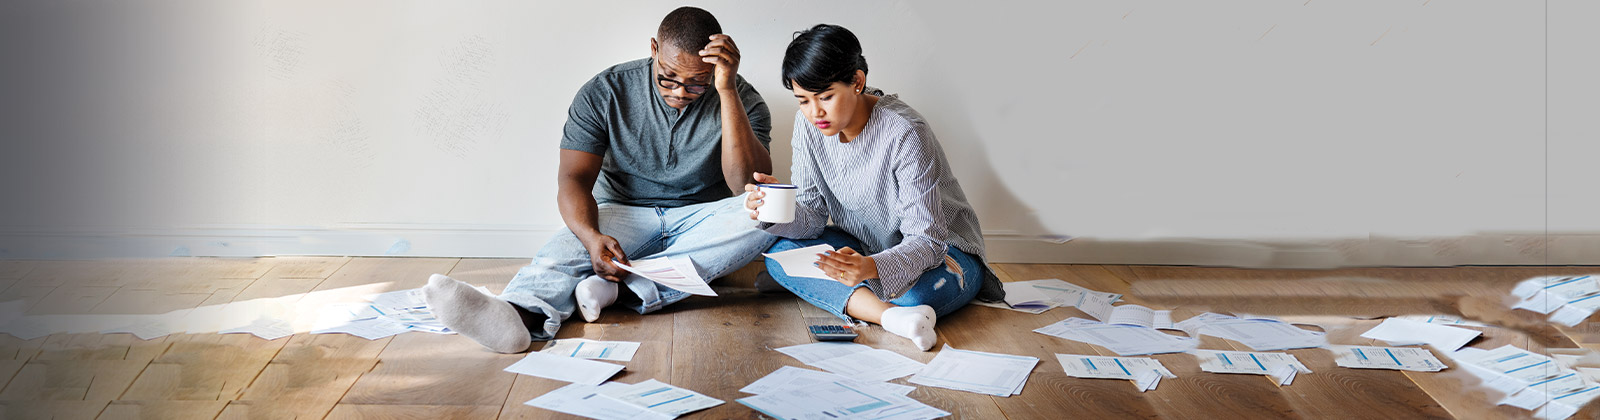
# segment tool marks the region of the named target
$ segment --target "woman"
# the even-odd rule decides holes
[[[782,67],[784,87],[791,89],[800,104],[793,137],[793,182],[798,188],[794,221],[785,224],[760,223],[761,228],[781,238],[768,251],[777,252],[829,243],[838,250],[819,255],[817,265],[830,279],[788,276],[774,260],[767,260],[768,272],[775,281],[811,303],[848,320],[853,318],[879,324],[927,352],[938,341],[934,329],[937,317],[956,311],[976,297],[985,301],[1003,301],[1003,288],[983,261],[983,243],[976,215],[964,196],[931,129],[921,115],[897,97],[866,86],[867,66],[858,40],[848,29],[822,23],[798,34],[788,46]],[[754,185],[747,185],[746,206],[755,218],[764,194]],[[777,179],[758,172],[756,182],[775,183]]]

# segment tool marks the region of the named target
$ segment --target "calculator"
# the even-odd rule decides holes
[[[858,335],[850,325],[811,325],[807,328],[815,340],[822,341],[853,341]]]

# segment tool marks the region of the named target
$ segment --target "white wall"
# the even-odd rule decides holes
[[[1189,2],[1099,1],[1038,7],[1035,2],[705,2],[745,53],[740,72],[765,95],[774,113],[774,157],[780,178],[786,176],[795,104],[778,82],[779,62],[792,32],[824,21],[849,27],[863,40],[872,84],[898,94],[930,118],[1001,260],[1286,265],[1284,250],[1323,252],[1308,265],[1487,263],[1540,263],[1553,254],[1524,243],[1491,247],[1450,258],[1373,256],[1375,238],[1537,240],[1548,231],[1581,248],[1600,227],[1592,156],[1599,155],[1595,72],[1596,7],[1573,0],[1537,1],[1307,1]],[[29,198],[12,210],[1,256],[296,254],[530,256],[560,222],[553,198],[557,146],[569,99],[581,84],[606,66],[645,56],[657,22],[677,4],[656,2],[161,1],[129,5],[38,6],[25,12],[96,29],[75,39],[94,72],[50,79],[82,90],[93,124],[63,117],[50,125],[73,125],[76,142],[53,141],[45,129],[9,158],[7,189]],[[1600,263],[1600,253],[1569,251],[1556,261]],[[1064,245],[1040,245],[1028,239],[1055,234],[1082,238]]]

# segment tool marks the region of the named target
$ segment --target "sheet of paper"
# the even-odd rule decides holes
[[[836,250],[830,245],[821,244],[813,246],[775,253],[763,253],[765,257],[779,263],[785,274],[794,277],[806,277],[827,280],[833,280],[814,264],[820,260],[819,253]]]
[[[615,265],[625,270],[667,287],[694,295],[711,296],[717,296],[716,294],[694,267],[692,261],[689,257],[663,257],[645,260],[634,260],[624,264],[613,261]]]
[[[1179,330],[1175,326],[1171,318],[1171,310],[1156,310],[1153,314],[1152,327],[1156,329]]]
[[[1019,284],[1030,284],[1040,291],[1050,295],[1050,299],[1058,306],[1078,306],[1086,296],[1094,296],[1102,300],[1113,303],[1121,299],[1121,294],[1095,291],[1058,279],[1041,279],[1019,282],[1013,282]]]
[[[1004,302],[985,302],[974,300],[969,303],[975,305],[1004,309],[1033,314],[1039,314],[1054,308],[1054,306],[1038,306],[1014,307]]]
[[[601,385],[571,384],[540,396],[524,403],[527,405],[573,415],[602,420],[669,420],[673,417],[601,395],[599,391],[627,387],[632,385],[615,382],[608,382]]]
[[[599,390],[602,395],[659,413],[674,417],[722,404],[725,402],[693,391],[651,379],[625,387],[615,387]]]
[[[1464,358],[1458,358],[1459,361],[1482,367],[1496,374],[1516,379],[1521,382],[1523,386],[1556,378],[1571,372],[1559,366],[1552,358],[1509,345],[1505,346]]]
[[[840,382],[855,388],[873,388],[890,393],[904,396],[915,390],[915,387],[885,382],[869,382],[856,380],[835,374],[789,366],[784,366],[741,389],[740,392],[755,394],[764,394],[793,389],[803,389],[822,384],[834,382]]]
[[[1594,314],[1595,310],[1583,306],[1568,304],[1557,309],[1549,316],[1549,321],[1570,327],[1573,327],[1582,322]],[[1595,301],[1600,302],[1600,300]]]
[[[907,397],[883,391],[879,389],[854,387],[840,382],[827,382],[803,388],[796,388],[744,398],[736,401],[773,418],[788,419],[817,419],[840,420],[863,419],[905,420],[935,419],[951,414]]]
[[[286,320],[271,318],[260,318],[246,326],[219,331],[218,334],[248,333],[267,340],[274,340],[293,335],[293,326]]]
[[[1051,299],[1051,294],[1047,294],[1042,290],[1037,288],[1031,283],[1012,282],[1002,284],[1006,294],[1004,301],[1013,308],[1026,309],[1040,308],[1047,309],[1057,306]]]
[[[1114,300],[1098,295],[1087,295],[1074,307],[1098,320],[1105,321],[1109,318],[1114,309],[1112,305]]]
[[[1467,326],[1472,327],[1488,327],[1489,325],[1483,323],[1445,315],[1405,315],[1397,318],[1431,324]]]
[[[1070,318],[1033,331],[1069,340],[1098,345],[1124,356],[1183,352],[1195,348],[1198,342],[1194,339],[1169,335],[1150,328],[1122,325],[1111,325],[1075,318]]]
[[[343,333],[371,340],[379,339],[411,331],[405,325],[379,318],[373,318],[348,322],[344,324],[312,331],[311,334],[322,334]]]
[[[865,381],[886,381],[917,373],[924,368],[924,364],[888,350],[878,349],[865,350],[808,364],[833,373],[854,379]]]
[[[1203,371],[1217,373],[1257,374],[1270,376],[1281,385],[1293,380],[1293,374],[1286,374],[1283,368],[1288,367],[1293,371],[1300,373],[1311,373],[1310,369],[1301,363],[1292,355],[1285,353],[1244,352],[1209,350],[1196,350],[1192,352],[1200,359],[1200,366]]]
[[[1431,324],[1396,318],[1388,318],[1377,326],[1360,335],[1362,337],[1392,342],[1422,342],[1446,352],[1454,352],[1482,333],[1480,331],[1448,326]]]
[[[776,350],[796,359],[802,363],[812,365],[817,362],[871,349],[871,347],[860,344],[845,342],[818,342],[813,343],[784,347]]]
[[[1120,379],[1133,381],[1135,385],[1141,392],[1153,390],[1163,377],[1175,378],[1176,376],[1155,359],[1147,358],[1094,356],[1084,355],[1055,354],[1067,375],[1082,378]]]
[[[1350,368],[1389,369],[1428,372],[1440,371],[1448,367],[1434,356],[1432,352],[1425,348],[1404,348],[1334,345],[1328,348],[1336,355],[1336,362],[1338,366]]]
[[[1565,300],[1541,290],[1537,290],[1533,296],[1517,303],[1513,305],[1513,309],[1524,309],[1544,314],[1548,314],[1555,311],[1565,304]]]
[[[1531,384],[1499,402],[1500,405],[1509,405],[1528,410],[1534,410],[1552,400],[1557,396],[1578,392],[1594,386],[1580,375],[1570,371],[1564,375]]]
[[[1019,393],[1033,369],[1039,363],[1035,357],[961,350],[945,345],[925,368],[909,379],[910,383],[1005,397]]]
[[[1151,371],[1147,371],[1134,380],[1135,386],[1142,392],[1150,391],[1155,389],[1163,377],[1159,372]]]
[[[641,343],[635,342],[609,341],[598,341],[578,338],[557,340],[547,343],[541,352],[571,357],[590,359],[618,361],[626,362],[631,360],[639,348]]]
[[[1233,320],[1219,320],[1206,324],[1199,329],[1200,333],[1237,341],[1257,351],[1265,351],[1320,347],[1327,344],[1323,334],[1305,330],[1284,322],[1259,319],[1237,319]]]
[[[575,383],[593,385],[599,385],[622,370],[625,366],[608,363],[562,356],[539,352],[530,352],[522,359],[504,369],[504,371]]]
[[[1126,304],[1121,306],[1116,306],[1109,315],[1109,319],[1104,321],[1108,324],[1133,325],[1148,328],[1154,328],[1155,311],[1143,306],[1130,304]]]

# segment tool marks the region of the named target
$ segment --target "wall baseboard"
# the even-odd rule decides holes
[[[990,261],[1002,263],[1127,264],[1223,266],[1267,268],[1327,268],[1361,266],[1550,265],[1600,265],[1600,233],[1490,233],[1444,238],[1409,238],[1385,237],[1261,241],[1210,239],[1161,239],[1126,241],[1086,238],[1071,239],[1033,236],[1013,232],[985,232]],[[81,230],[68,232],[0,228],[0,259],[69,259],[148,258],[175,256],[216,257],[305,256],[379,256],[529,258],[562,227],[558,225],[478,225],[353,223],[322,227],[236,225],[106,231]]]

